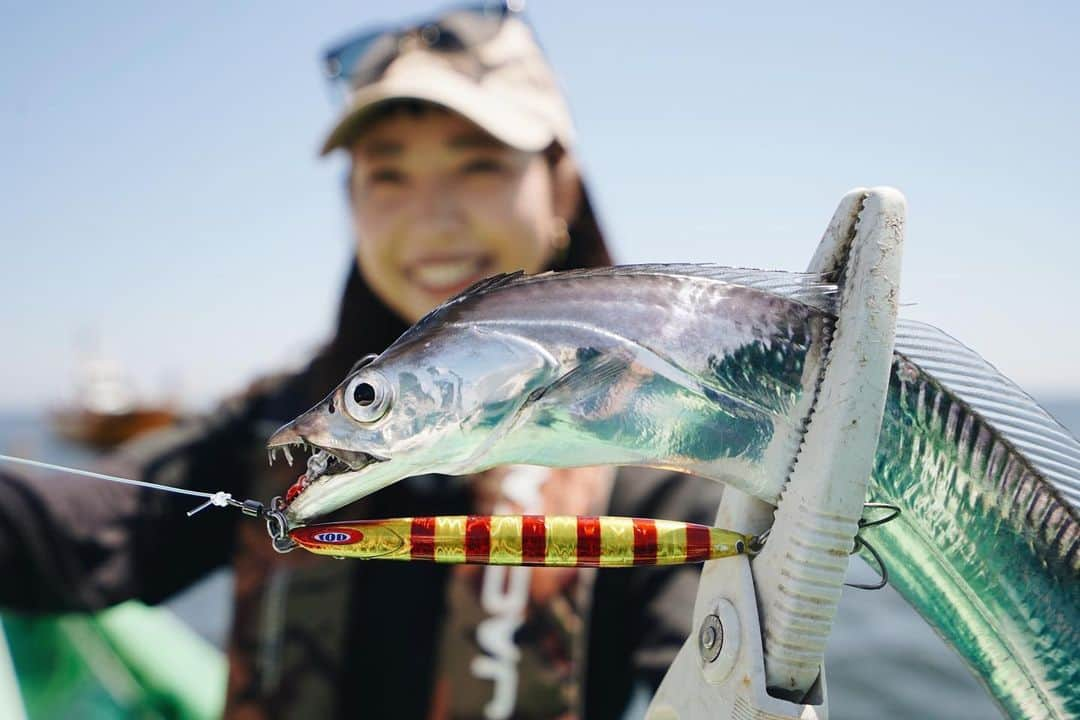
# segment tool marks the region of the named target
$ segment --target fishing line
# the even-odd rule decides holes
[[[258,517],[263,513],[263,504],[250,500],[241,502],[234,499],[230,493],[221,491],[213,493],[192,490],[84,470],[56,465],[39,461],[0,454],[0,461],[66,473],[128,485],[192,496],[206,498],[206,502],[187,512],[188,518],[211,506],[224,507],[231,506],[240,508],[247,515]]]

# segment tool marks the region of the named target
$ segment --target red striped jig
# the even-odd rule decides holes
[[[518,515],[471,515],[422,517],[328,523],[294,528],[288,534],[300,547],[317,554],[365,559],[424,560],[445,563],[579,567],[619,567],[692,563],[750,553],[755,539],[737,532],[686,522],[622,517]]]

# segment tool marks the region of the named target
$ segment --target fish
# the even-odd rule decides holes
[[[1080,445],[1064,427],[978,354],[932,326],[901,319],[899,324],[884,416],[868,490],[869,500],[896,505],[902,511],[895,520],[874,530],[873,544],[888,567],[890,583],[962,656],[1010,718],[1076,718],[1080,712]]]
[[[327,398],[274,434],[270,447],[307,446],[315,453],[283,508],[290,525],[300,526],[405,477],[425,473],[468,474],[499,465],[639,465],[677,470],[725,483],[776,505],[809,422],[835,322],[836,286],[825,276],[725,268],[713,265],[641,265],[537,275],[505,274],[481,282],[431,312],[381,354],[360,364]],[[867,499],[899,507],[899,518],[874,530],[873,546],[889,571],[890,582],[960,654],[1010,717],[1080,718],[1080,444],[1030,397],[974,352],[934,327],[899,321],[885,407]]]
[[[424,560],[441,563],[565,567],[624,567],[696,563],[750,553],[756,539],[736,532],[687,522],[643,518],[590,516],[495,515],[411,517],[316,524],[293,529],[289,536],[308,552],[337,557],[407,561]]]
[[[505,464],[531,464],[551,466],[628,465],[677,468],[730,484],[774,502],[783,487],[787,470],[770,459],[794,457],[813,398],[804,389],[803,374],[817,375],[836,286],[812,274],[752,271],[709,265],[644,265],[535,275],[511,273],[488,278],[432,311],[378,356],[365,359],[326,399],[276,432],[268,441],[269,449],[313,448],[308,470],[289,491],[285,512],[291,524],[303,524],[406,477],[428,473],[463,475]]]

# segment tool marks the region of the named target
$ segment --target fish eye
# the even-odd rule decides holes
[[[390,389],[385,379],[378,375],[366,374],[352,379],[345,388],[344,397],[344,407],[348,414],[358,422],[373,422],[381,418],[389,409],[391,398]]]
[[[374,387],[368,383],[359,383],[354,386],[353,395],[354,402],[361,406],[367,406],[373,403],[376,396]]]

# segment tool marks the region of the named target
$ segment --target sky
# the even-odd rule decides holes
[[[802,270],[841,196],[853,186],[893,185],[905,193],[909,206],[902,286],[902,315],[935,324],[962,340],[1036,396],[1080,396],[1080,337],[1070,314],[1080,257],[1075,207],[1080,184],[1080,55],[1075,50],[1080,7],[1077,3],[681,3],[533,0],[526,9],[569,98],[578,129],[577,151],[619,262],[692,261]],[[404,0],[393,3],[28,3],[0,8],[0,294],[5,352],[0,353],[0,411],[52,407],[72,400],[78,359],[94,347],[120,361],[146,395],[166,394],[193,408],[204,408],[263,373],[293,367],[328,337],[353,243],[343,191],[344,158],[319,159],[317,148],[339,110],[322,77],[318,60],[322,49],[366,25],[422,16],[446,4]]]

